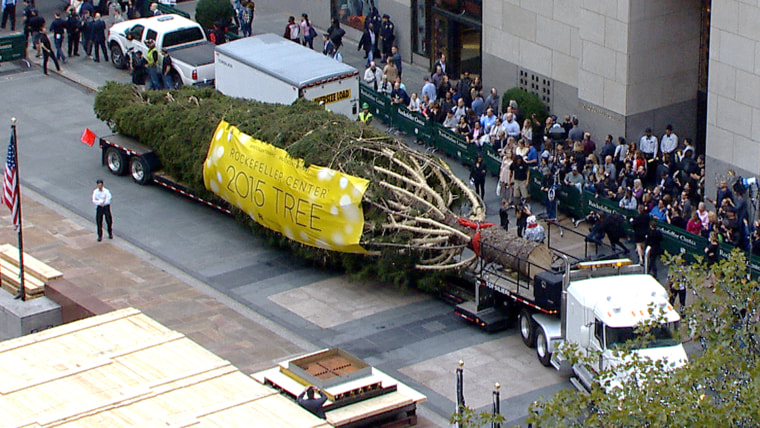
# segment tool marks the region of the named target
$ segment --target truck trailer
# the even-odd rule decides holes
[[[680,315],[669,303],[666,290],[655,278],[647,274],[646,266],[634,265],[629,259],[583,262],[571,265],[567,255],[555,252],[555,270],[543,270],[535,266],[528,267],[536,270],[530,277],[507,269],[495,263],[481,265],[475,275],[475,300],[458,304],[454,312],[462,318],[488,331],[503,329],[515,318],[522,339],[526,346],[536,348],[537,359],[545,366],[552,366],[558,370],[572,371],[571,383],[581,390],[590,390],[597,381],[597,373],[619,363],[613,354],[619,346],[638,338],[636,327],[640,322],[656,319],[662,323],[654,332],[654,339],[632,351],[655,360],[665,360],[678,366],[682,365],[688,360],[683,346],[675,337],[679,327]],[[576,343],[582,353],[588,355],[595,353],[600,356],[593,366],[580,362],[573,365],[558,351],[563,343]]]
[[[140,143],[136,140],[119,134],[112,134],[98,138],[101,151],[101,162],[113,175],[122,175],[129,174],[136,183],[142,185],[154,183],[222,212],[226,214],[232,214],[228,205],[223,201],[209,201],[195,194],[184,184],[162,171],[163,166],[158,157],[152,149]]]
[[[215,50],[215,69],[216,87],[221,93],[233,97],[250,99],[270,103],[291,104],[299,98],[303,98],[324,104],[325,108],[333,112],[342,114],[354,120],[358,117],[359,85],[359,72],[355,68],[274,34],[268,33],[240,39],[217,46]]]

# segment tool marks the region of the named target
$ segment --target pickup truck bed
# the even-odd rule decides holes
[[[208,64],[214,64],[214,44],[209,42],[200,42],[193,45],[167,49],[172,57],[193,67],[197,67]]]

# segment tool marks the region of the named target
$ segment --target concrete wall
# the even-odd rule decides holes
[[[690,0],[664,0],[655,2],[640,0],[484,0],[483,27],[483,63],[484,87],[495,86],[501,90],[516,86],[520,67],[553,79],[551,109],[557,115],[574,114],[580,118],[582,127],[600,141],[608,134],[636,140],[646,127],[652,126],[659,136],[667,123],[672,123],[681,136],[695,137],[697,74],[699,38],[699,4]]]
[[[708,177],[723,173],[727,168],[732,167],[745,176],[760,176],[760,144],[757,139],[760,134],[760,8],[755,2],[751,4],[735,0],[713,0],[711,14],[711,34],[708,90],[707,151],[707,169]]]
[[[573,87],[578,87],[578,74],[581,49],[578,26],[578,10],[582,0],[483,0],[483,79],[484,87],[494,86],[501,89],[509,89],[505,82],[517,81],[517,66],[523,67]],[[504,72],[514,70],[513,77],[505,79]],[[507,70],[502,70],[498,63],[510,64]],[[494,63],[494,67],[486,66]]]

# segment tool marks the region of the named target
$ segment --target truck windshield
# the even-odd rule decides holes
[[[637,347],[640,349],[661,347],[677,345],[679,342],[674,338],[675,333],[678,329],[679,321],[669,323],[665,323],[656,328],[652,332],[653,338],[650,338]],[[630,341],[643,340],[643,335],[639,334],[635,332],[635,327],[626,327],[616,328],[605,326],[605,336],[607,349],[623,345]]]
[[[191,27],[189,28],[185,28],[170,32],[164,35],[163,43],[163,47],[167,48],[183,44],[205,40],[203,34],[200,28],[196,27]]]

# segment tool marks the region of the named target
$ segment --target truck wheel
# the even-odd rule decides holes
[[[535,334],[535,326],[530,313],[527,309],[523,309],[519,314],[518,321],[520,332],[521,337],[526,346],[530,347],[534,347],[536,343]]]
[[[133,156],[130,160],[130,173],[133,179],[137,184],[144,185],[151,181],[151,174],[150,167],[144,159],[138,156]]]
[[[123,69],[127,68],[127,64],[128,62],[126,57],[125,57],[121,48],[117,43],[111,43],[110,47],[109,45],[111,56],[111,61],[114,66],[119,69]]]
[[[549,347],[548,340],[543,330],[539,328],[538,331],[536,341],[536,350],[537,356],[542,365],[549,367],[551,360],[551,353],[548,351]]]
[[[126,157],[124,153],[120,150],[113,147],[109,147],[106,151],[105,158],[106,156],[106,164],[112,174],[117,175],[122,175],[125,173],[126,163]]]

